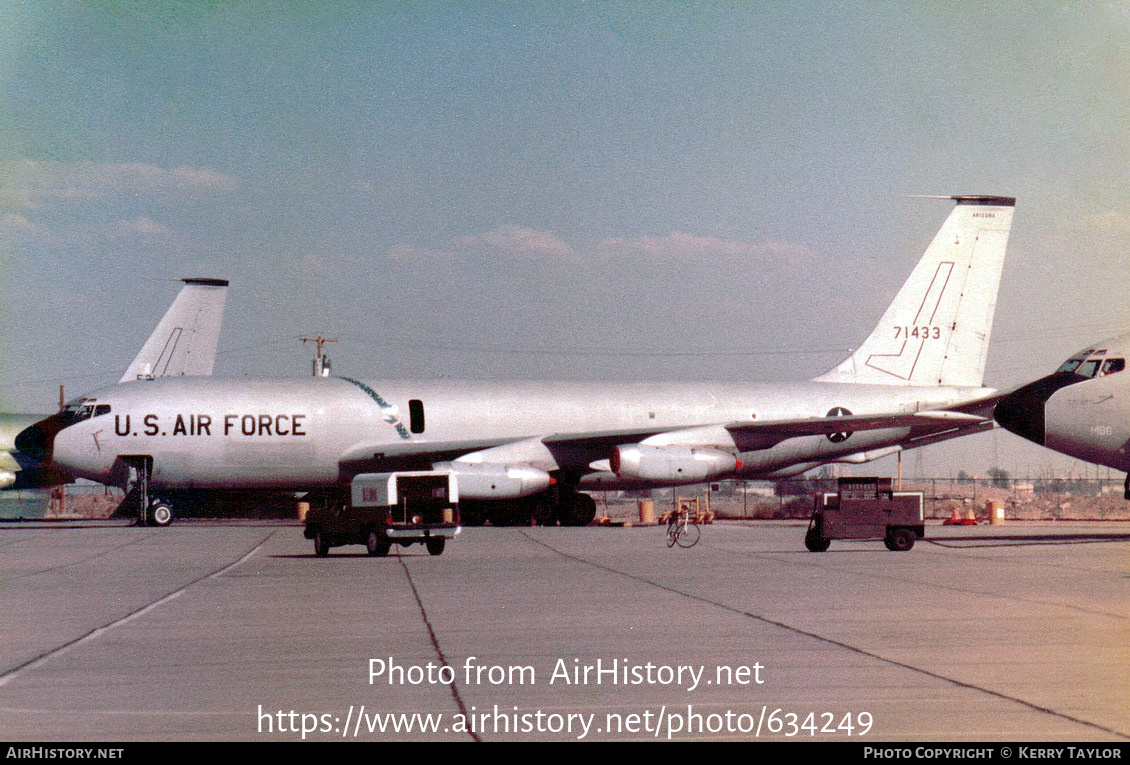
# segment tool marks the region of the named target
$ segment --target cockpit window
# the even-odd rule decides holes
[[[1089,358],[1073,358],[1064,363],[1057,371],[1061,373],[1072,373],[1081,377],[1088,378],[1100,377],[1123,371],[1125,367],[1125,358],[1105,358],[1106,350],[1088,351]]]
[[[1076,372],[1078,375],[1089,378],[1094,377],[1098,370],[1101,363],[1101,359],[1090,359],[1082,364],[1082,365]]]
[[[1102,366],[1100,374],[1103,376],[1117,373],[1123,371],[1125,368],[1125,359],[1119,358],[1106,360]]]
[[[112,407],[107,404],[95,404],[92,400],[84,399],[77,402],[73,402],[64,407],[63,414],[73,423],[110,413]]]

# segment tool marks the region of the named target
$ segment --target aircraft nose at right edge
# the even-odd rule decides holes
[[[1025,385],[1006,395],[997,404],[994,411],[994,419],[1004,428],[1015,434],[1041,445],[1045,445],[1046,425],[1046,404],[1053,394],[1065,386],[1080,381],[1075,375],[1057,373]]]
[[[1022,387],[1004,396],[997,404],[994,411],[994,419],[1003,427],[1013,433],[1043,446],[1045,433],[1045,404],[1051,393],[1044,395],[1040,380]]]

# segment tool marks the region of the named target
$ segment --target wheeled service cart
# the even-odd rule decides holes
[[[905,551],[911,549],[917,539],[924,537],[923,493],[892,491],[890,478],[839,478],[838,492],[816,494],[813,514],[805,538],[805,545],[810,552],[822,552],[828,549],[833,539],[882,539],[891,551]]]

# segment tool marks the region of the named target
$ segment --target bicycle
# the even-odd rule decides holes
[[[672,515],[669,520],[666,533],[667,539],[667,545],[670,549],[676,545],[683,548],[691,548],[699,541],[701,533],[696,521],[692,520],[689,512],[684,511]]]

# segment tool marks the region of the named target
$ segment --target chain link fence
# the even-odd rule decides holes
[[[1130,501],[1124,499],[1123,479],[1053,478],[1026,479],[1016,478],[917,478],[902,480],[902,491],[922,491],[927,519],[949,519],[956,511],[963,518],[971,511],[976,519],[988,520],[988,502],[1001,502],[1006,519],[1027,520],[1130,520]],[[631,519],[638,511],[638,501],[652,501],[657,517],[679,498],[700,498],[718,519],[808,519],[813,511],[813,498],[817,493],[837,491],[837,478],[801,479],[775,481],[721,481],[699,485],[639,491],[595,493],[599,513],[603,511],[613,520]]]

